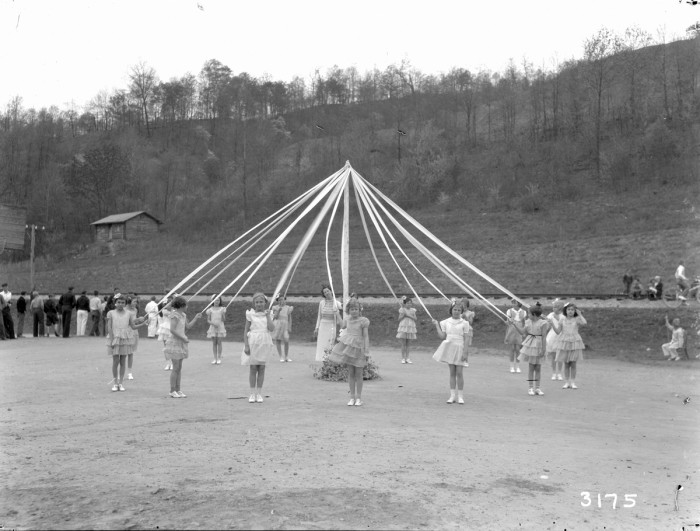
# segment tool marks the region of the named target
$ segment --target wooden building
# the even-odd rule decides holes
[[[95,229],[95,241],[98,243],[104,243],[116,240],[131,240],[147,238],[154,236],[159,232],[159,226],[163,223],[144,211],[112,215],[92,223]]]

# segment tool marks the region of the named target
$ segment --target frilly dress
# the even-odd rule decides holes
[[[217,307],[211,307],[207,309],[206,313],[209,317],[211,323],[207,331],[207,338],[222,337],[226,337],[226,331],[224,322],[226,311],[224,307],[221,306]]]
[[[108,320],[111,319],[112,325],[112,337],[110,345],[112,352],[108,351],[108,355],[112,356],[117,355],[128,355],[133,354],[136,341],[135,331],[130,326],[132,313],[126,310],[119,312],[116,310],[111,310],[107,315]]]
[[[574,362],[584,360],[583,351],[585,347],[581,337],[578,332],[578,326],[587,324],[586,320],[581,315],[571,318],[565,317],[561,322],[561,331],[558,337],[556,347],[556,362]]]
[[[417,335],[416,334],[417,330],[415,321],[416,315],[416,308],[407,308],[401,307],[399,310],[399,317],[400,319],[398,328],[396,338],[401,339],[416,339]]]
[[[514,345],[522,345],[522,336],[515,327],[515,326],[509,323],[507,326],[504,342],[505,344]],[[511,318],[515,321],[522,323],[524,323],[527,315],[525,311],[521,308],[517,310],[511,308],[506,311],[506,316]]]
[[[463,319],[448,318],[440,322],[440,327],[442,331],[446,333],[446,337],[442,342],[432,357],[436,361],[453,365],[463,365],[462,357],[465,349],[464,336],[471,328],[468,322]]]
[[[248,363],[241,364],[260,365],[265,365],[267,361],[271,361],[277,358],[277,351],[272,341],[271,334],[267,328],[267,316],[263,313],[258,313],[251,309],[246,311],[246,320],[251,322],[248,333],[248,342],[250,353]]]
[[[548,327],[549,323],[545,319],[540,319],[535,322],[529,319],[525,323],[525,327],[526,335],[523,341],[518,361],[525,362],[535,365],[541,364],[546,357],[546,355],[542,348],[543,342],[543,331]]]
[[[363,334],[363,329],[367,329],[369,325],[369,320],[365,317],[360,317],[356,319],[348,318],[346,321],[346,332],[341,336],[329,355],[329,359],[336,363],[342,363],[359,367],[364,367],[367,362],[366,356],[363,352],[365,341]]]
[[[286,306],[273,306],[273,312],[279,311],[276,319],[273,319],[274,327],[272,334],[272,339],[279,341],[289,341],[289,319],[290,315],[293,310],[292,306],[284,305]]]
[[[170,318],[171,310],[167,309],[162,309],[158,317],[158,327],[157,331],[158,335],[158,340],[166,342],[170,335]]]
[[[176,310],[172,310],[169,315],[170,326],[168,328],[168,336],[165,343],[164,351],[166,359],[171,360],[188,359],[188,344],[171,334],[169,330],[173,330],[180,335],[186,337],[186,325],[187,319],[184,313]]]
[[[473,319],[476,313],[470,310],[466,310],[462,315],[462,318],[470,324],[470,328],[467,337],[466,342],[466,346],[471,346],[473,338],[473,327],[471,326],[470,319],[474,320]]]

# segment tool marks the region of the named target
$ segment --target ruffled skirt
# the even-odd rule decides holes
[[[111,342],[111,354],[108,350],[108,355],[130,355],[136,351],[137,341],[137,337],[134,331],[130,328],[126,329],[118,329],[113,331],[113,338]]]
[[[260,332],[251,332],[248,333],[248,344],[250,349],[249,362],[250,365],[263,365],[272,360],[277,359],[277,351],[272,341],[270,333],[266,331]]]
[[[445,339],[440,345],[432,357],[435,361],[455,365],[462,365],[463,363],[462,359],[464,352],[464,345]]]
[[[400,323],[397,332],[396,338],[401,339],[416,339],[417,335],[416,336],[417,331],[415,322],[413,320],[404,318]]]
[[[542,351],[542,337],[537,337],[527,336],[520,350],[520,354],[517,359],[521,362],[529,363],[535,365],[540,364],[546,359],[546,355]]]
[[[165,358],[168,360],[188,359],[188,344],[177,338],[170,335],[166,341],[164,350]]]
[[[358,367],[363,367],[367,364],[366,356],[363,354],[362,349],[364,342],[364,338],[348,334],[344,334],[333,348],[329,358],[333,362],[351,365]]]
[[[226,337],[226,330],[224,324],[216,325],[212,324],[207,331],[206,336],[207,338],[222,337],[220,338]]]
[[[557,348],[555,362],[572,362],[581,361],[584,359],[583,354],[583,350],[585,349],[585,345],[579,335],[572,338],[560,338],[556,346]]]
[[[514,345],[522,345],[522,336],[515,327],[514,325],[510,324],[507,327],[504,342],[505,344]]]

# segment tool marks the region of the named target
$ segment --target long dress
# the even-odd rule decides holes
[[[146,306],[144,311],[148,317],[148,321],[147,336],[150,338],[154,338],[157,336],[158,322],[158,304],[154,301],[149,301]]]
[[[523,341],[518,361],[525,362],[534,365],[540,365],[546,356],[542,348],[543,344],[543,332],[549,324],[546,320],[541,319],[534,321],[528,319],[525,323],[525,327],[526,335]]]
[[[322,361],[325,354],[325,350],[332,348],[335,339],[337,323],[339,325],[339,312],[342,308],[341,304],[337,301],[329,301],[325,298],[319,302],[319,308],[317,322],[318,333],[317,334],[317,343],[315,357],[315,361]]]
[[[284,305],[286,306],[273,306],[272,310],[277,317],[273,320],[274,328],[272,335],[272,339],[275,341],[289,341],[291,312],[294,310],[292,306]]]
[[[136,338],[135,331],[131,328],[130,324],[133,320],[133,314],[127,310],[120,311],[112,310],[107,313],[107,320],[111,322],[112,336],[110,344],[111,350],[107,352],[109,356],[122,355],[129,355],[134,353]]]
[[[464,337],[469,331],[471,327],[468,322],[463,319],[448,318],[440,322],[440,328],[447,335],[434,354],[432,358],[436,361],[453,365],[463,365],[462,358],[465,350]]]
[[[554,326],[551,325],[546,337],[546,350],[547,354],[554,353],[554,358],[556,355],[556,347],[558,336],[555,330],[554,331]],[[547,315],[547,319],[550,323],[555,322],[561,327],[561,322],[564,318],[563,314],[556,314],[555,312],[551,312],[551,313]]]
[[[416,308],[405,308],[402,306],[399,310],[399,319],[400,319],[398,328],[396,338],[401,339],[416,339],[417,329],[415,321],[416,315]]]
[[[585,347],[581,337],[578,332],[578,326],[588,324],[581,314],[572,318],[567,317],[562,320],[561,325],[561,331],[557,340],[556,357],[556,362],[574,362],[584,360],[583,351]]]
[[[248,342],[250,353],[246,364],[255,365],[265,365],[267,361],[271,361],[277,358],[277,352],[271,337],[271,333],[267,328],[267,317],[263,312],[258,313],[251,309],[246,311],[246,320],[250,322],[248,334]]]
[[[471,346],[473,339],[473,329],[472,322],[476,313],[470,310],[465,310],[463,314],[462,313],[462,318],[470,324],[470,328],[466,340],[466,346]]]
[[[363,347],[365,347],[365,341],[363,333],[363,329],[367,329],[369,325],[369,320],[365,317],[360,317],[356,319],[347,318],[346,323],[345,334],[342,335],[329,356],[330,360],[336,363],[342,363],[359,367],[364,367],[367,362],[366,356],[363,352]]]
[[[226,337],[226,330],[224,322],[226,313],[225,307],[218,306],[220,307],[211,307],[205,311],[211,322],[206,334],[207,338],[222,337],[220,338]]]

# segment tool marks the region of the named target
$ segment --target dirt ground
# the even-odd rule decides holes
[[[510,374],[504,352],[488,349],[473,351],[466,375],[466,405],[447,405],[448,371],[425,349],[412,353],[413,365],[401,365],[399,348],[372,351],[383,380],[365,383],[363,407],[347,407],[347,384],[314,380],[310,366],[314,351],[312,343],[291,344],[292,363],[272,363],[267,369],[264,404],[248,404],[247,368],[239,364],[242,343],[226,342],[223,365],[210,365],[210,343],[193,339],[183,372],[184,399],[171,399],[160,346],[155,340],[141,339],[132,381],[126,381],[126,392],[110,393],[111,365],[102,338],[26,338],[0,343],[0,464],[4,481],[0,493],[0,524],[3,528],[158,529],[548,529],[686,529],[700,523],[700,402],[697,364],[638,365],[598,358],[580,364],[577,390],[563,390],[544,369],[543,397],[528,397],[526,374]]]

